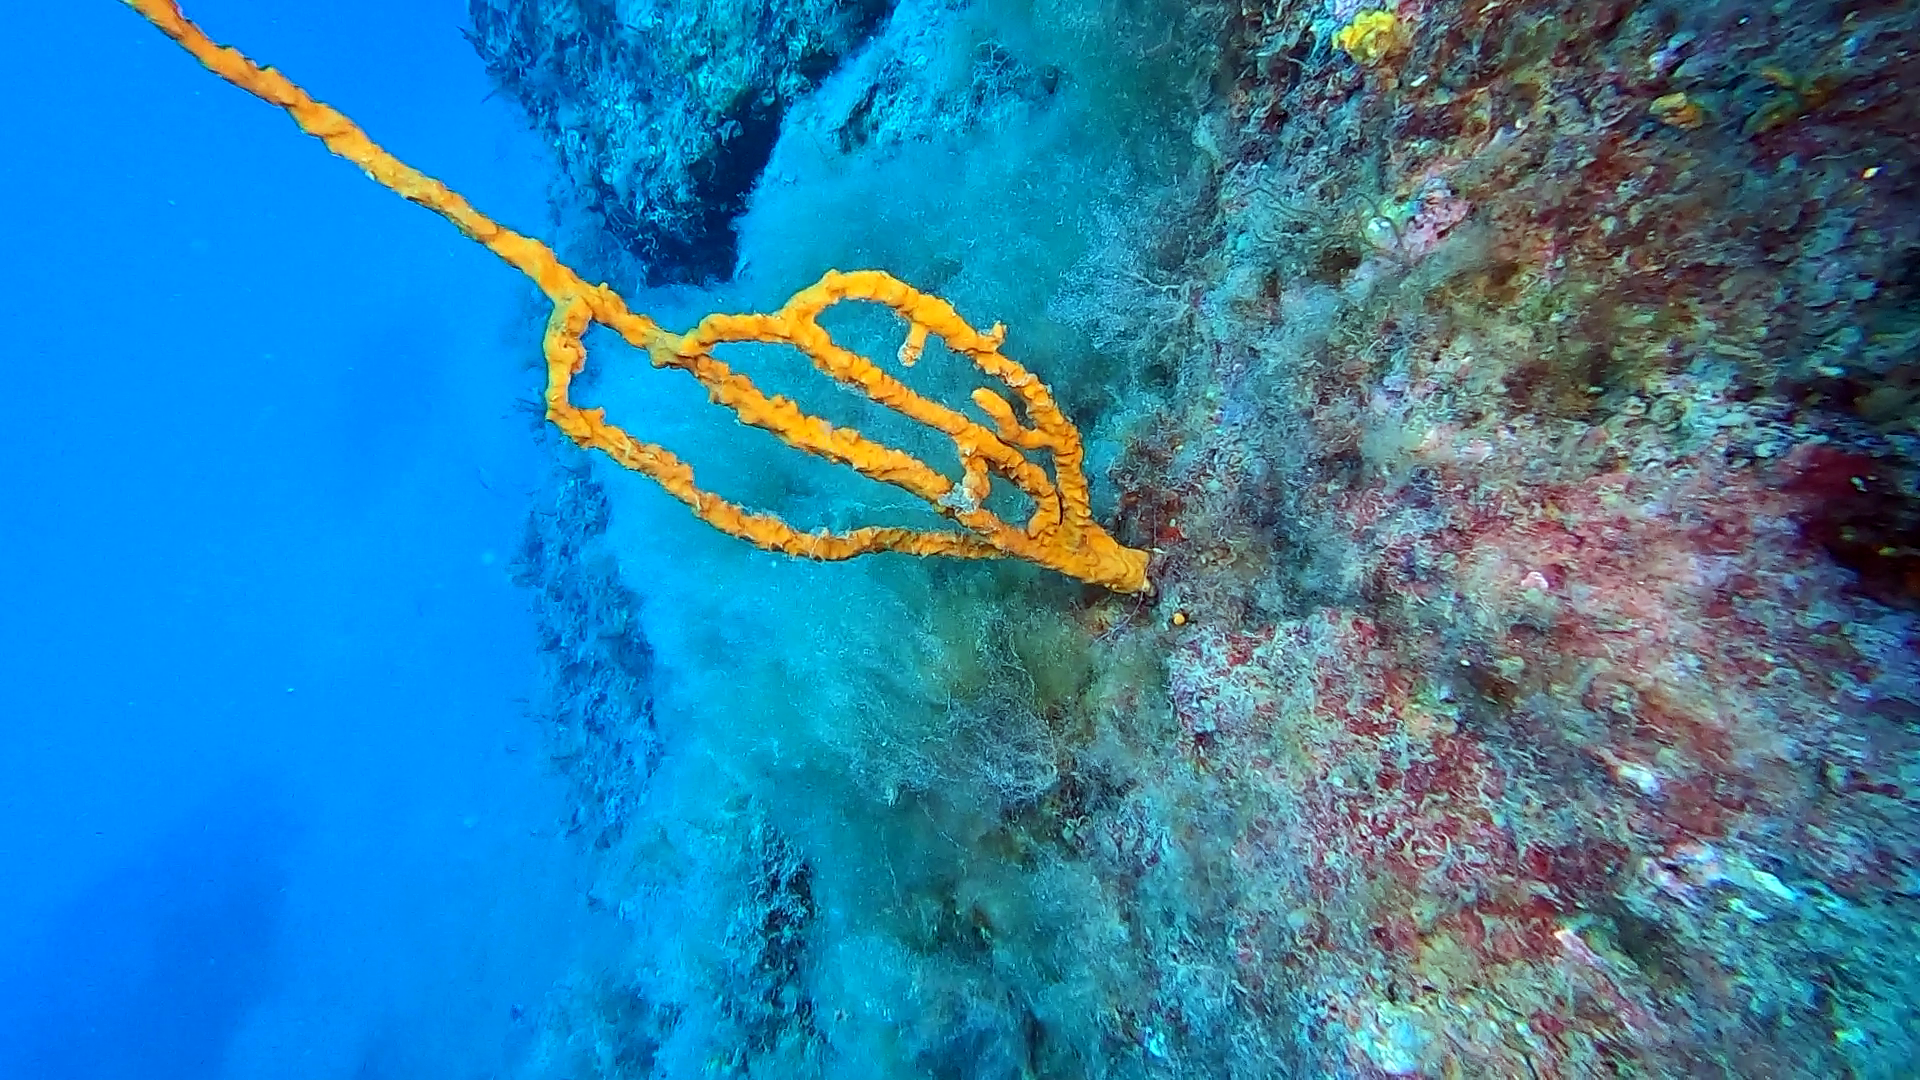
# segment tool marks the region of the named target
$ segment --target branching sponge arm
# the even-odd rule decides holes
[[[539,241],[505,228],[478,212],[462,196],[386,152],[342,113],[319,102],[276,70],[258,66],[235,49],[217,45],[183,15],[175,0],[125,0],[220,77],[287,111],[300,127],[389,189],[439,214],[533,280],[555,306],[544,337],[547,417],[569,437],[656,481],[706,523],[765,549],[827,561],[878,552],[975,557],[1012,555],[1123,593],[1148,590],[1146,552],[1123,547],[1092,520],[1079,433],[1059,410],[1045,384],[1000,352],[1002,326],[981,333],[945,302],[878,271],[830,272],[772,314],[710,315],[684,336],[666,332],[603,285],[590,285]],[[585,366],[584,333],[595,322],[606,326],[649,355],[655,366],[683,369],[704,384],[712,400],[793,446],[923,498],[967,532],[871,527],[841,533],[801,531],[774,516],[752,512],[696,487],[692,468],[662,447],[634,439],[597,409],[577,408],[568,397],[570,382]],[[791,400],[767,395],[712,354],[715,347],[730,342],[775,342],[799,349],[824,373],[878,403],[950,437],[963,473],[959,482],[912,456],[805,412]],[[891,307],[908,326],[898,359],[912,365],[932,335],[1012,391],[1027,419],[1023,425],[1009,400],[983,387],[972,396],[992,426],[918,394],[869,359],[837,345],[817,321],[823,309],[847,299]],[[984,507],[996,474],[1032,500],[1036,509],[1025,527],[1005,522]],[[1026,454],[1039,451],[1052,456],[1052,474]]]

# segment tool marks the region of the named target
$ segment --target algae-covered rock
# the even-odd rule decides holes
[[[557,152],[572,197],[599,216],[610,239],[634,257],[649,283],[708,281],[730,275],[736,254],[732,225],[767,160],[789,106],[868,39],[893,6],[890,0],[725,0],[695,5],[643,0],[471,0],[471,39],[500,90],[518,102]]]

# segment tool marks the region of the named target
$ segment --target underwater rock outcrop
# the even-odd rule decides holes
[[[470,0],[470,37],[500,92],[518,103],[557,154],[568,199],[595,216],[609,243],[630,255],[648,283],[711,281],[732,275],[736,252],[733,226],[769,157],[787,109],[870,37],[892,8],[892,0],[732,0],[694,5],[660,0],[617,4],[606,0]]]

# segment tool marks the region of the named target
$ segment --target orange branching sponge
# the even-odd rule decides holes
[[[1041,381],[1000,352],[1004,327],[979,332],[946,303],[878,271],[830,272],[771,314],[711,315],[681,336],[632,311],[605,285],[590,285],[542,243],[493,222],[443,184],[396,159],[338,111],[317,101],[279,72],[255,64],[234,48],[218,46],[184,16],[175,0],[125,0],[215,74],[288,112],[300,127],[389,189],[439,214],[533,280],[554,304],[543,342],[548,371],[547,417],[568,436],[655,480],[708,524],[767,550],[831,561],[882,551],[970,557],[1016,556],[1118,592],[1147,592],[1147,552],[1124,547],[1092,520],[1080,436]],[[801,531],[772,515],[755,513],[696,487],[692,468],[663,447],[635,439],[596,410],[577,407],[567,397],[571,378],[585,368],[584,334],[592,323],[605,325],[648,354],[654,366],[686,370],[746,424],[771,432],[791,445],[906,490],[930,503],[968,532],[866,527],[843,533]],[[767,395],[712,354],[715,347],[732,341],[790,344],[838,382],[951,438],[959,455],[959,482],[914,457],[808,413],[784,397]],[[838,345],[817,322],[822,310],[845,299],[887,305],[908,324],[898,359],[910,366],[933,335],[1012,391],[1025,410],[1024,425],[1006,396],[976,388],[972,398],[992,427],[914,392],[870,360]],[[1008,523],[984,507],[996,474],[1032,500],[1035,510],[1024,527]],[[1045,450],[1053,459],[1053,475],[1026,454]]]

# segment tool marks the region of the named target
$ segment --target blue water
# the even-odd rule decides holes
[[[578,869],[554,826],[563,802],[525,709],[534,658],[526,599],[506,578],[539,464],[527,419],[511,406],[536,388],[509,328],[524,321],[522,279],[481,249],[297,134],[283,114],[218,81],[119,2],[21,5],[9,20],[22,48],[0,72],[11,135],[0,187],[9,247],[0,294],[6,345],[0,545],[0,1077],[472,1077],[499,1071],[581,939]],[[217,36],[291,72],[413,163],[447,176],[504,221],[539,224],[545,168],[460,36],[465,0],[198,1],[190,13]]]

